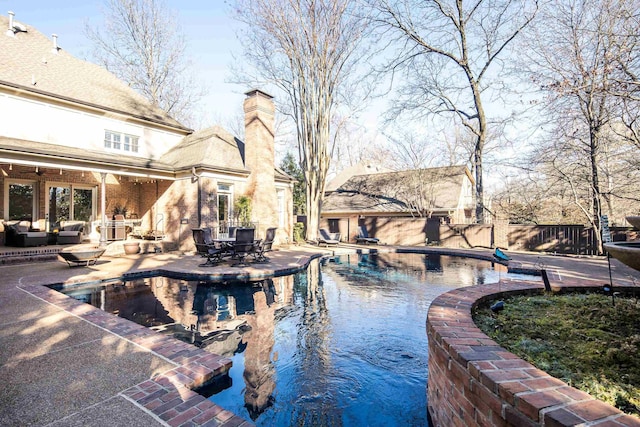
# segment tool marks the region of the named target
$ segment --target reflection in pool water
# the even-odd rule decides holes
[[[179,280],[159,277],[88,287],[75,287],[64,292],[103,309],[234,360],[229,376],[200,391],[221,406],[260,425],[350,425],[355,426],[426,425],[427,341],[425,326],[427,311],[434,298],[450,289],[496,281],[507,272],[494,270],[490,262],[448,256],[408,254],[372,254],[344,256],[313,262],[306,271],[294,275],[246,283],[217,283]]]

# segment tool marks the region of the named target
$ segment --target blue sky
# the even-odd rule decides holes
[[[165,0],[169,10],[176,11],[188,45],[188,55],[192,63],[198,79],[205,84],[209,92],[202,102],[203,114],[203,125],[214,124],[221,121],[229,120],[240,111],[246,88],[224,82],[229,78],[229,67],[233,60],[232,51],[240,56],[240,47],[235,34],[239,24],[229,17],[227,4],[221,0]],[[92,44],[84,35],[85,22],[96,25],[102,22],[103,1],[99,0],[0,0],[0,14],[7,16],[7,11],[13,11],[17,21],[36,29],[48,37],[57,33],[59,46],[78,58],[90,60]]]

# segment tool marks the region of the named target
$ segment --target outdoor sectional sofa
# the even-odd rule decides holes
[[[46,231],[41,231],[38,229],[32,227],[32,223],[29,221],[9,221],[5,223],[5,242],[7,246],[13,246],[22,247],[47,245],[48,241],[48,236]]]
[[[57,234],[57,244],[78,244],[82,242],[83,238],[84,222],[78,221],[67,221],[61,223],[61,227]]]

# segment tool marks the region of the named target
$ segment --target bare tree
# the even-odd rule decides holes
[[[332,121],[338,106],[345,102],[344,91],[349,87],[349,96],[356,97],[356,90],[348,83],[356,81],[357,73],[355,67],[358,57],[358,51],[365,29],[360,19],[353,14],[354,0],[237,0],[235,10],[236,17],[247,25],[246,31],[241,34],[246,49],[243,55],[255,69],[256,81],[266,81],[283,91],[288,101],[283,107],[284,112],[291,116],[296,126],[300,162],[306,182],[307,222],[307,239],[313,239],[317,237],[325,183],[332,153]]]
[[[453,0],[366,0],[375,10],[374,20],[390,47],[396,49],[393,61],[386,67],[395,73],[404,72],[401,77],[405,82],[399,92],[399,101],[395,107],[397,111],[415,111],[419,114],[441,114],[450,115],[475,135],[475,141],[472,161],[475,173],[476,220],[483,223],[485,217],[483,171],[483,154],[487,137],[488,123],[483,95],[496,75],[494,68],[499,65],[507,47],[533,19],[538,7],[537,0],[523,2],[510,0],[473,1]]]
[[[601,217],[605,212],[614,213],[613,199],[615,195],[614,174],[619,157],[619,139],[612,130],[619,127],[621,114],[617,92],[620,87],[617,82],[622,78],[621,67],[615,65],[627,54],[630,39],[619,36],[620,28],[632,17],[631,0],[553,0],[541,13],[540,26],[531,38],[527,58],[531,78],[546,96],[542,105],[553,124],[546,150],[538,156],[548,176],[556,178],[569,188],[575,203],[593,229],[601,252]]]
[[[186,57],[186,43],[175,16],[170,15],[162,0],[104,0],[104,22],[94,28],[87,23],[85,27],[86,36],[94,43],[94,54],[95,60],[144,96],[153,104],[159,107],[178,120],[188,124],[193,120],[193,108],[203,95],[202,89],[198,89],[192,74],[189,69],[190,64]]]
[[[636,149],[640,148],[640,28],[640,18],[637,14],[637,10],[640,9],[640,0],[627,0],[623,9],[625,17],[616,29],[616,33],[619,46],[623,47],[619,55],[613,59],[620,74],[615,76],[614,87],[614,94],[620,103],[620,126],[614,127],[614,132],[626,142]],[[640,159],[637,155],[630,159],[630,164],[638,169],[640,165]]]

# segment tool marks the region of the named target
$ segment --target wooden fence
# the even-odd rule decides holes
[[[367,229],[370,235],[378,238],[383,242],[390,245],[433,245],[451,248],[495,247],[500,246],[506,249],[565,254],[575,254],[590,255],[597,254],[596,242],[592,229],[581,225],[551,225],[487,224],[441,224],[439,219],[379,217],[368,217],[360,221]],[[628,227],[609,227],[614,241],[634,240],[640,238],[640,233]],[[340,219],[340,230],[345,240],[352,241],[357,226],[353,223],[347,228],[347,219]]]
[[[597,242],[595,238],[593,229],[582,225],[528,225],[510,224],[508,228],[508,245],[511,250],[524,250],[538,252],[550,252],[564,254],[573,254],[592,255],[597,254]],[[638,239],[638,233],[627,227],[609,227],[613,241],[621,241]]]

